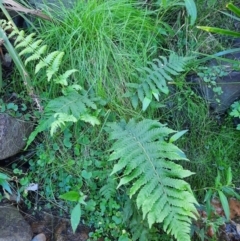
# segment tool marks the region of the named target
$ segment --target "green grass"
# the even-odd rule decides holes
[[[101,1],[94,0],[90,1],[79,1],[73,10],[66,14],[64,19],[57,23],[44,23],[39,30],[41,38],[45,40],[44,42],[50,46],[51,50],[59,49],[65,52],[63,67],[65,69],[76,68],[79,72],[74,75],[73,81],[81,85],[94,90],[97,96],[100,96],[112,102],[118,102],[125,105],[126,104],[122,96],[124,92],[126,82],[136,82],[136,77],[133,75],[137,68],[146,65],[146,61],[150,60],[158,54],[158,46],[162,40],[155,22],[157,21],[149,17],[147,10],[141,8],[133,1],[120,0],[118,1],[111,0],[107,1],[99,0]],[[45,82],[43,82],[42,88],[47,87]]]

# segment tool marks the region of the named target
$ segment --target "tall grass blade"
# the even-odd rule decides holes
[[[197,17],[197,10],[194,0],[185,0],[185,4],[187,11],[190,16],[191,19],[190,22],[191,25],[194,25],[195,22]]]

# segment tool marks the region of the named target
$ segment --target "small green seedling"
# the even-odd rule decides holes
[[[66,201],[70,201],[77,202],[76,206],[75,206],[71,212],[71,224],[74,234],[80,222],[81,214],[81,205],[86,205],[85,201],[84,201],[86,197],[82,192],[72,191],[70,191],[64,194],[60,195],[60,198],[66,200]]]

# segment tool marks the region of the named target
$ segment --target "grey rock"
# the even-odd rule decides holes
[[[26,144],[26,141],[28,137],[33,129],[33,125],[30,123],[23,120],[14,118],[6,114],[0,114],[0,160],[6,159],[7,158],[16,154],[24,148]]]
[[[13,206],[7,205],[3,206],[0,206],[0,241],[30,241],[32,237],[32,233],[31,229],[29,225],[24,219],[17,209]]]
[[[208,84],[204,82],[201,78],[196,75],[189,76],[188,78],[196,88],[197,90],[204,98],[210,105],[214,112],[218,113],[222,113],[226,111],[230,107],[232,103],[240,98],[240,70],[234,70],[233,64],[228,62],[227,60],[225,61],[212,60],[208,65],[210,69],[213,66],[218,66],[227,73],[227,76],[217,77],[216,82],[216,87],[221,87],[222,91],[222,94],[218,95],[214,92],[212,87],[208,87]],[[228,59],[240,61],[240,53],[236,53],[230,54],[223,56]],[[220,101],[218,103],[217,99]]]
[[[41,233],[37,235],[30,241],[46,241],[46,237],[45,234]]]
[[[217,78],[216,82],[217,82],[216,88],[217,87],[221,87],[223,93],[219,95],[219,96],[214,93],[213,89],[206,84],[201,78],[197,77],[193,77],[191,81],[197,84],[198,86],[198,91],[205,99],[210,105],[214,111],[214,112],[221,113],[225,112],[231,105],[234,101],[240,98],[240,72],[234,71],[228,73],[228,75],[221,78]],[[218,98],[220,102],[217,101]]]

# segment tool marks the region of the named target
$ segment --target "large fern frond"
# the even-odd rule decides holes
[[[135,194],[136,198],[137,207],[142,209],[144,219],[146,216],[150,227],[155,223],[163,223],[164,230],[172,235],[179,241],[186,241],[190,240],[189,234],[190,232],[191,219],[195,217],[196,210],[195,205],[197,203],[190,188],[189,184],[181,179],[193,174],[192,172],[183,169],[181,165],[177,164],[172,161],[179,160],[187,160],[183,152],[175,145],[165,141],[169,134],[175,132],[157,121],[146,119],[138,123],[131,119],[128,124],[124,122],[118,123],[110,123],[110,139],[115,141],[111,149],[112,153],[109,159],[111,161],[117,160],[112,172],[112,174],[119,172],[123,173],[118,186],[129,184],[131,185],[129,194],[131,199]]]
[[[167,81],[173,81],[172,76],[177,76],[183,71],[186,64],[189,58],[178,56],[174,53],[170,55],[168,61],[166,57],[160,57],[156,59],[155,58],[152,62],[148,62],[149,67],[145,67],[137,69],[140,74],[140,84],[134,83],[128,83],[127,85],[130,89],[126,96],[130,97],[133,106],[135,109],[138,105],[139,99],[142,104],[143,112],[147,109],[149,105],[152,101],[153,97],[158,101],[161,93],[168,94],[169,90],[167,85]]]

